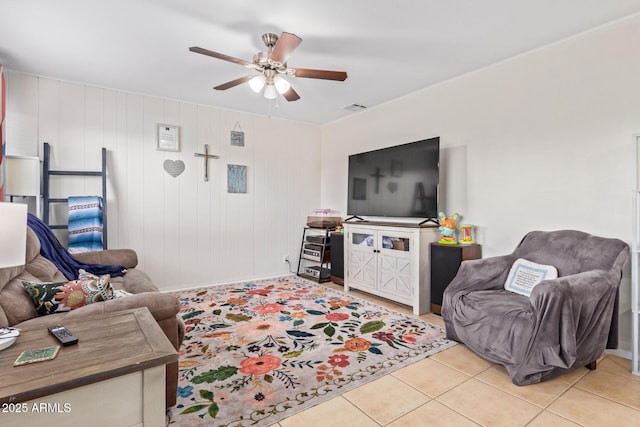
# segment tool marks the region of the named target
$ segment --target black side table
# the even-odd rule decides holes
[[[453,279],[457,273],[462,261],[477,259],[481,258],[481,247],[479,244],[463,245],[458,244],[454,245],[449,244],[431,243],[431,310],[433,313],[440,314],[442,305],[443,295],[445,289]]]
[[[332,232],[330,240],[331,262],[331,281],[342,286],[344,283],[344,234],[337,232]]]

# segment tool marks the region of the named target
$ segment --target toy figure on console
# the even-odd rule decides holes
[[[438,215],[440,225],[439,229],[441,233],[441,238],[438,243],[445,244],[457,244],[456,235],[456,221],[460,218],[459,214],[455,213],[448,218],[442,211]]]

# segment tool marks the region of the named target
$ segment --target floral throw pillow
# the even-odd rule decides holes
[[[103,279],[106,277],[107,282],[110,278],[110,275],[104,275],[99,277],[93,274],[82,269],[79,269],[79,279]],[[114,288],[113,289],[113,298],[120,298],[128,296],[133,295],[133,294],[124,290]]]
[[[109,282],[111,276],[105,275],[100,277],[94,276],[91,278],[83,278],[66,282],[54,283],[42,283],[23,281],[23,285],[33,301],[39,315],[44,315],[68,311],[96,302],[105,301],[114,298],[114,291],[112,286]]]

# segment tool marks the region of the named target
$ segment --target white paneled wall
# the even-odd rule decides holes
[[[51,144],[52,169],[98,170],[100,166],[100,147],[108,149],[108,200],[109,244],[111,248],[132,248],[138,252],[140,268],[145,270],[162,290],[285,274],[289,267],[281,262],[284,255],[296,260],[306,216],[320,204],[320,127],[171,100],[106,89],[8,71],[7,76],[7,154],[41,156],[43,141]],[[53,177],[51,197],[100,194],[100,182],[95,178]],[[180,126],[180,152],[156,151],[156,125],[160,123]],[[247,165],[247,194],[227,193],[227,164]],[[163,170],[163,162],[168,159],[184,161],[186,170],[175,179]],[[209,144],[209,152],[220,156],[219,160],[209,159],[209,182],[204,182],[204,159],[195,157],[193,153],[204,152],[204,144]],[[245,134],[245,147],[230,146],[230,132],[238,122]],[[63,220],[65,214],[56,209],[56,220]],[[267,111],[266,101],[256,96],[256,102],[264,102]]]

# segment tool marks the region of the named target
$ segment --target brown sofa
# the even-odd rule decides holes
[[[112,287],[134,294],[128,296],[91,304],[67,312],[38,316],[33,302],[23,286],[22,281],[41,282],[63,282],[67,280],[54,264],[40,254],[40,242],[32,230],[27,227],[27,244],[26,265],[22,266],[0,269],[0,327],[28,325],[41,325],[45,327],[57,322],[64,323],[65,319],[76,319],[86,316],[146,306],[177,351],[184,337],[184,325],[179,315],[179,301],[172,295],[160,293],[145,273],[135,268],[138,261],[135,251],[128,249],[115,249],[73,255],[77,260],[83,263],[118,265],[126,267],[128,272],[123,276],[111,278]],[[178,362],[167,365],[166,373],[166,407],[175,406],[176,399]]]

